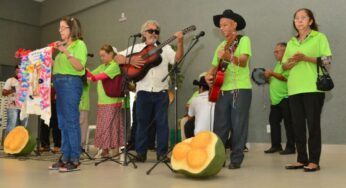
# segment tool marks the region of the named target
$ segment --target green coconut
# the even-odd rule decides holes
[[[199,178],[203,178],[213,176],[217,174],[222,168],[226,158],[224,145],[221,140],[217,135],[212,132],[208,131],[198,133],[195,137],[187,139],[177,144],[174,148],[172,153],[172,157],[171,164],[173,169],[177,172],[185,175],[191,177]]]
[[[11,154],[20,156],[24,156],[30,154],[33,150],[36,144],[36,140],[34,139],[26,128],[22,126],[17,126],[8,134],[4,142],[4,152],[8,154]]]

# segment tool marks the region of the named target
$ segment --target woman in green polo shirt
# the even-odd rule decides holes
[[[95,146],[102,150],[101,157],[109,157],[109,150],[112,149],[113,150],[112,154],[115,155],[118,153],[120,147],[124,145],[123,134],[123,117],[122,112],[123,98],[113,97],[109,97],[106,93],[103,85],[102,80],[109,79],[113,79],[122,73],[119,66],[113,59],[116,54],[113,50],[112,46],[106,44],[101,47],[99,53],[102,63],[97,68],[90,73],[90,72],[87,73],[88,79],[93,81],[97,81],[97,91],[98,95],[97,114],[96,128],[95,139]]]
[[[321,152],[321,128],[320,123],[322,108],[324,103],[325,93],[318,90],[316,86],[317,74],[317,67],[316,62],[321,61],[323,65],[331,62],[331,52],[327,38],[323,33],[319,32],[314,16],[311,10],[304,8],[297,10],[294,15],[293,26],[298,33],[297,36],[292,37],[288,43],[286,49],[282,62],[286,62],[283,66],[284,70],[289,70],[289,74],[287,82],[289,99],[291,110],[297,151],[298,153],[297,162],[287,165],[285,169],[300,169],[304,168],[304,171],[309,172],[315,171],[320,169],[319,164]],[[306,141],[307,129],[309,134],[308,143],[308,153],[307,150]]]
[[[50,166],[50,169],[65,172],[79,170],[79,161],[81,149],[80,144],[81,137],[79,119],[79,105],[82,92],[83,83],[82,82],[81,76],[85,74],[85,66],[87,59],[87,49],[86,44],[82,41],[81,26],[80,21],[73,17],[63,17],[60,21],[59,31],[61,36],[61,41],[55,42],[54,48],[56,48],[59,52],[55,57],[53,69],[54,79],[54,83],[57,95],[56,104],[58,119],[58,124],[61,131],[62,141],[61,150],[63,154],[60,161]]]

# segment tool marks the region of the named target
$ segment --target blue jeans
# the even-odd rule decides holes
[[[157,147],[157,156],[162,156],[167,152],[168,148],[168,138],[169,134],[168,121],[168,108],[169,102],[168,95],[166,91],[158,92],[152,92],[140,91],[137,93],[136,106],[137,126],[135,148],[137,153],[142,155],[146,155],[148,147],[148,142],[147,144],[148,136],[148,130],[154,123],[156,127]]]
[[[28,118],[24,118],[23,120],[20,120],[20,109],[13,109],[9,108],[11,109],[7,109],[7,120],[6,135],[18,125],[25,126],[25,127],[27,126]]]
[[[232,164],[241,164],[244,158],[243,150],[245,146],[247,139],[248,132],[249,114],[250,104],[251,106],[252,90],[250,89],[239,89],[239,93],[235,96],[234,90],[230,91],[224,91],[220,96],[215,106],[214,119],[214,132],[220,137],[224,144],[225,144],[231,133],[231,145],[232,151],[230,157]]]
[[[58,119],[58,125],[61,131],[61,150],[63,154],[62,159],[65,162],[70,161],[75,163],[79,162],[81,147],[80,143],[81,141],[81,134],[79,118],[80,117],[79,110],[79,105],[82,93],[82,87],[83,83],[80,77],[67,75],[54,75],[54,83],[56,90],[57,97],[56,100],[56,107]]]

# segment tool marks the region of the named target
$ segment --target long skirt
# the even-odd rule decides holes
[[[109,149],[118,148],[124,145],[123,131],[124,127],[123,120],[123,114],[122,109],[120,106],[108,105],[98,105],[97,112],[96,132],[95,135],[95,146],[100,149]]]

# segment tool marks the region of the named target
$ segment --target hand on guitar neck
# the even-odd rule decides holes
[[[219,51],[218,53],[218,57],[220,60],[221,61],[226,61],[231,62],[233,59],[233,52],[234,52],[232,46],[233,43],[237,36],[237,34],[238,33],[234,32],[228,37],[227,38],[227,42],[224,47],[224,49]],[[231,47],[232,49],[230,49]]]
[[[233,55],[233,51],[231,54],[230,50],[226,50],[231,46],[233,42],[236,38],[238,33],[234,32],[227,38],[227,43],[226,43],[224,48],[218,52],[219,63],[220,63],[225,60],[226,61],[230,62],[231,61],[235,58]],[[208,72],[206,76],[205,77],[207,83],[209,87],[212,87],[214,83],[215,75],[218,69],[217,67],[212,67]]]

